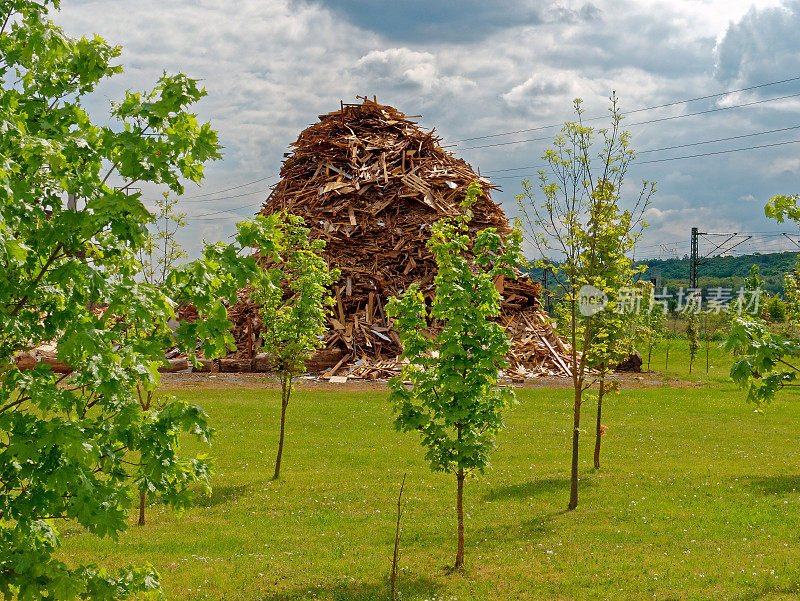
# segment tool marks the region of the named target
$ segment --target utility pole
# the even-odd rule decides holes
[[[690,262],[689,287],[697,289],[698,283],[698,266],[708,263],[713,257],[723,253],[729,252],[736,247],[751,239],[752,235],[734,233],[721,233],[699,232],[697,227],[691,228],[690,251]],[[719,237],[724,238],[722,242],[718,243],[708,252],[702,257],[699,256],[699,236],[710,237]],[[720,254],[715,254],[718,250]]]
[[[697,226],[691,229],[690,252],[690,275],[689,279],[690,281],[689,288],[697,288],[698,249],[698,237],[699,235]]]

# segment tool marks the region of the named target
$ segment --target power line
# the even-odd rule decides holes
[[[665,147],[654,149],[644,150],[636,152],[637,155],[675,149],[702,145],[739,139],[793,130],[800,129],[800,125],[788,127],[733,136],[704,141],[683,144]]]
[[[207,196],[219,194],[231,191],[245,187],[253,184],[262,182],[277,176],[280,174],[273,174],[248,182],[224,189],[195,195],[191,196],[180,197],[184,200],[188,200],[192,199],[201,198]]]
[[[622,113],[628,115],[687,103],[702,100],[724,96],[731,94],[800,80],[800,76],[794,77],[747,87],[731,90],[709,95],[696,97],[637,109]],[[562,123],[554,124],[518,130],[485,135],[455,140],[450,142],[453,143],[491,138],[535,131],[562,126]],[[607,118],[607,115],[603,115],[585,119],[582,121],[593,121]]]
[[[190,196],[180,197],[183,203],[192,203],[211,202],[238,198],[269,192],[270,188],[234,195],[219,197],[215,195],[240,189],[275,177],[279,174],[271,174],[264,177],[223,189]],[[627,115],[725,95],[800,80],[800,76],[734,90],[667,103],[628,111]],[[725,110],[750,106],[800,96],[799,93],[779,97],[754,101],[726,107],[719,107],[687,114],[654,119],[628,124],[630,126],[640,125],[700,115]],[[639,154],[654,152],[749,137],[800,128],[800,126],[791,127],[706,141],[655,149],[640,151]],[[489,138],[550,128],[561,124],[540,127],[462,139],[457,142]],[[551,136],[477,146],[467,147],[461,150],[500,146],[551,139]],[[499,169],[492,172],[507,172],[528,169],[538,169],[546,166],[530,166],[513,168]],[[604,117],[593,117],[583,121],[590,121],[600,119]],[[693,155],[679,158],[691,158],[704,155]],[[644,164],[659,161],[645,161],[637,164]],[[501,177],[493,179],[510,179]],[[736,152],[732,150],[723,152]]]
[[[753,150],[764,148],[782,146],[791,144],[800,143],[800,139],[796,140],[760,145],[750,147],[734,149],[730,149],[698,154],[675,157],[671,157],[638,162],[637,165],[656,163],[683,159],[704,157],[737,152]]]
[[[671,146],[637,151],[635,155],[638,155],[675,149],[702,145],[751,137],[793,130],[800,129],[800,125],[788,127],[726,137]],[[540,169],[548,167],[548,165],[535,165],[531,166],[524,166],[513,168],[506,168],[489,171],[489,174],[494,173],[516,171],[531,169]]]
[[[765,99],[723,107],[717,107],[696,112],[651,119],[649,120],[631,123],[626,124],[626,127],[636,126],[679,119],[717,112],[757,105],[800,96],[800,92],[796,93],[768,99]],[[521,140],[466,147],[460,150],[467,150],[503,146],[551,139],[551,135],[546,137],[532,138]]]
[[[216,197],[204,199],[193,200],[183,201],[183,199],[180,199],[181,201],[189,203],[208,202],[218,201],[223,200],[227,200],[249,196],[257,194],[263,194],[269,192],[270,188],[234,195],[220,197]]]
[[[800,139],[794,140],[734,149],[730,149],[675,157],[670,157],[645,161],[638,161],[633,165],[637,166],[641,165],[693,158],[697,158],[717,155],[738,152],[760,149],[765,148],[782,146],[792,144],[800,143]],[[500,176],[492,178],[493,180],[508,179],[517,179],[521,176]]]
[[[498,169],[487,172],[487,174],[503,172],[518,171],[522,170],[535,169],[542,169],[550,166],[545,164],[546,165],[537,165],[525,166],[513,168],[508,168]]]
[[[248,208],[252,208],[257,206],[261,206],[263,202],[259,202],[254,204],[231,208],[231,209],[220,210],[212,212],[189,216],[185,217],[188,219],[193,219],[197,220],[200,218],[209,216],[218,215],[222,213],[229,213],[234,216],[243,217],[232,212]]]
[[[700,96],[632,110],[623,114],[628,115],[727,95],[796,81],[800,80],[800,76],[789,78],[703,96]],[[269,175],[247,182],[219,190],[188,196],[181,197],[181,202],[212,202],[216,200],[225,200],[263,193],[270,190],[268,189],[224,197],[206,198],[210,196],[214,196],[239,189],[268,180],[279,175],[274,173]],[[724,110],[743,107],[800,96],[799,93],[775,98],[767,99],[690,113],[682,115],[661,118],[628,124],[632,126],[699,115]],[[460,139],[453,142],[459,142],[485,139],[557,127],[563,124],[553,124],[538,127]],[[505,145],[550,139],[549,135],[548,137],[498,143],[498,144],[468,147],[463,150]],[[721,141],[786,130],[795,128],[784,128],[784,129],[732,137],[716,140]],[[605,118],[605,115],[584,119],[584,121],[592,121]],[[498,169],[494,172],[521,170],[525,168]],[[676,148],[713,142],[709,141],[672,147]],[[640,151],[640,153],[655,152],[662,149]]]

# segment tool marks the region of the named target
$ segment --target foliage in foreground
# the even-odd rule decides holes
[[[493,228],[479,231],[471,241],[467,226],[471,216],[470,208],[480,192],[479,185],[472,183],[463,205],[463,214],[453,219],[443,219],[434,224],[429,246],[436,260],[435,295],[429,310],[419,285],[414,285],[401,297],[390,300],[389,311],[404,348],[403,358],[409,360],[401,375],[390,380],[391,398],[397,415],[395,425],[399,431],[419,432],[431,470],[457,474],[457,496],[458,547],[454,568],[461,569],[464,563],[463,489],[465,473],[471,470],[484,471],[489,463],[489,456],[495,445],[495,437],[502,425],[502,410],[515,401],[513,389],[499,385],[498,370],[504,365],[509,343],[502,327],[493,320],[500,312],[500,296],[494,280],[502,276],[513,277],[512,267],[520,263],[520,234],[515,230],[504,242]],[[432,324],[441,329],[435,336],[429,335],[428,329]]]
[[[93,563],[65,563],[56,556],[61,540],[56,521],[70,519],[98,537],[116,538],[127,526],[127,518],[138,489],[159,495],[172,507],[186,507],[190,485],[208,477],[208,466],[201,456],[182,457],[177,450],[182,432],[207,443],[212,431],[198,406],[173,399],[143,412],[139,396],[157,388],[165,348],[176,344],[194,356],[198,339],[207,358],[220,354],[232,339],[223,300],[235,298],[236,288],[261,274],[254,257],[242,256],[245,248],[268,241],[272,223],[262,220],[240,226],[235,244],[207,246],[202,259],[173,271],[160,289],[140,279],[137,252],[146,245],[146,224],[154,219],[129,186],[140,181],[166,185],[175,195],[183,192],[182,180],[201,181],[204,163],[220,157],[216,133],[186,110],[206,93],[185,75],[164,75],[149,94],[129,93],[111,108],[110,125],[94,126],[81,104],[100,81],[122,71],[113,63],[121,51],[98,38],[71,39],[47,19],[47,4],[13,0],[0,3],[0,372],[0,594],[5,598],[107,600],[159,594],[159,576],[152,567],[130,567],[112,573]],[[72,376],[54,374],[44,362],[25,372],[18,368],[15,357],[51,340],[57,343],[58,360],[74,368]],[[172,331],[168,326],[179,302],[192,302],[202,318]]]
[[[734,324],[726,344],[727,348],[743,356],[731,366],[730,376],[740,387],[747,389],[747,400],[756,404],[759,410],[767,403],[771,402],[779,391],[785,388],[798,387],[797,377],[800,372],[800,341],[795,337],[772,332],[767,323],[761,319],[738,319]],[[788,219],[800,224],[800,195],[774,196],[765,207],[765,215],[781,223]],[[796,295],[789,295],[789,313],[799,314]],[[754,266],[753,278],[758,282],[758,269]]]
[[[756,404],[759,409],[765,404],[771,402],[779,391],[786,387],[798,387],[797,380],[798,369],[797,360],[800,356],[800,346],[797,341],[772,332],[764,322],[740,320],[732,328],[725,347],[736,351],[743,356],[731,367],[731,378],[747,391],[747,400]]]

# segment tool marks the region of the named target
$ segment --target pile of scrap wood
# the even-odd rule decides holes
[[[326,241],[325,259],[342,272],[333,292],[335,303],[319,365],[329,364],[325,377],[346,373],[352,378],[372,379],[397,373],[401,344],[385,309],[388,299],[407,290],[412,283],[419,283],[424,295],[432,297],[436,264],[427,246],[433,222],[459,213],[469,183],[477,182],[484,193],[472,207],[471,233],[491,226],[506,235],[510,228],[502,209],[491,200],[490,192],[497,187],[474,171],[469,164],[442,149],[432,131],[425,131],[398,110],[365,98],[360,104],[342,104],[339,110],[319,117],[319,122],[302,131],[283,163],[280,180],[264,204],[263,215],[284,210],[303,217],[314,238]],[[521,274],[518,279],[503,278],[495,283],[502,296],[502,321],[513,341],[510,375],[521,378],[539,375],[568,375],[568,351],[539,310],[539,284]],[[243,291],[238,305],[230,308],[237,348],[231,357],[252,358],[260,346],[260,321],[257,307],[250,301],[248,291]]]
[[[284,210],[303,217],[314,238],[326,241],[325,259],[342,273],[332,292],[336,300],[323,347],[306,365],[308,371],[321,372],[325,379],[377,379],[396,375],[402,366],[400,341],[386,312],[387,300],[405,291],[413,283],[419,283],[424,296],[432,297],[436,264],[427,246],[433,222],[459,213],[469,183],[477,182],[483,193],[472,207],[470,233],[492,226],[503,235],[509,233],[509,224],[501,208],[491,200],[490,192],[497,187],[474,171],[469,164],[442,149],[432,131],[425,131],[398,110],[365,98],[360,104],[342,104],[340,110],[321,116],[319,122],[302,131],[283,163],[280,182],[274,187],[262,210],[265,215]],[[501,322],[512,341],[507,376],[513,379],[570,374],[570,352],[539,308],[540,285],[521,273],[518,278],[499,278],[495,283],[501,295]],[[270,370],[272,359],[262,352],[260,308],[250,299],[250,289],[240,290],[238,302],[228,309],[236,345],[226,358],[216,361],[202,360],[202,371],[244,372]],[[65,373],[72,370],[57,361],[55,345],[20,355],[18,363],[30,368],[44,360]],[[174,349],[167,353],[162,371],[189,370],[187,358]],[[180,308],[178,319],[199,319],[192,306]]]

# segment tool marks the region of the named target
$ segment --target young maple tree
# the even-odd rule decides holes
[[[144,244],[138,249],[137,258],[140,264],[140,277],[147,283],[160,288],[166,284],[168,277],[175,268],[180,260],[188,257],[176,239],[177,231],[186,225],[185,214],[176,210],[180,197],[171,197],[167,191],[157,199],[153,214],[153,220],[148,229]],[[158,396],[158,389],[140,387],[138,394],[142,411],[150,411]],[[148,492],[147,482],[143,480],[140,484],[138,526],[144,526]],[[126,190],[130,190],[130,186],[122,186]],[[166,340],[170,347],[172,341]]]
[[[626,322],[636,318],[628,313],[629,307],[618,307],[615,299],[610,301],[605,310],[595,315],[592,326],[596,331],[595,337],[588,349],[585,356],[586,363],[594,368],[597,387],[597,394],[586,392],[585,397],[596,401],[595,443],[593,460],[595,469],[600,469],[601,444],[607,428],[602,423],[602,415],[603,403],[608,396],[619,392],[618,383],[608,379],[619,362],[629,357],[633,348],[633,333]],[[609,279],[605,284],[610,288],[621,288],[620,283],[611,280],[617,278],[629,283],[635,272],[632,260],[620,254],[617,269],[608,272]],[[633,288],[634,293],[639,293],[639,288]],[[585,328],[585,323],[581,323],[581,329]]]
[[[149,288],[157,290],[169,299],[174,309],[191,304],[201,318],[191,322],[181,322],[175,332],[162,332],[164,314],[154,313],[150,322],[144,316],[137,316],[124,331],[126,336],[143,338],[153,333],[153,340],[162,343],[160,361],[168,366],[164,353],[177,345],[188,352],[190,360],[195,366],[199,366],[196,353],[198,340],[204,357],[210,359],[224,355],[235,340],[230,332],[231,325],[227,318],[227,307],[238,301],[238,290],[263,280],[264,276],[257,261],[258,255],[250,250],[257,247],[263,253],[270,252],[276,232],[276,219],[272,216],[238,223],[233,243],[204,244],[202,258],[179,266],[171,265],[163,281],[145,283]],[[136,394],[141,410],[146,414],[160,410],[175,400],[174,396],[159,393],[159,378],[153,382],[143,381],[136,385]],[[152,480],[163,476],[160,470],[142,474],[136,480],[139,490],[138,526],[145,526],[145,510],[148,497],[154,497],[165,485],[154,485]]]
[[[689,356],[689,372],[691,375],[694,362],[697,354],[700,349],[700,344],[699,340],[700,336],[698,315],[694,312],[690,312],[687,318],[686,327],[686,333],[688,342]]]
[[[273,479],[279,479],[285,438],[286,413],[296,377],[305,371],[305,362],[321,345],[333,299],[328,288],[339,278],[339,270],[331,270],[319,253],[325,248],[324,240],[309,240],[309,231],[301,217],[284,213],[278,216],[278,234],[273,239],[273,248],[263,255],[268,264],[264,285],[255,288],[253,299],[261,306],[263,351],[273,355],[277,374],[281,385],[281,418],[279,443]]]
[[[581,118],[583,112],[581,100],[575,100],[576,122],[567,122],[544,156],[548,169],[539,171],[539,185],[544,197],[540,202],[530,181],[523,181],[523,193],[516,197],[527,226],[530,242],[541,252],[540,266],[550,269],[560,286],[565,318],[563,334],[571,345],[572,380],[574,393],[572,433],[572,454],[569,509],[576,509],[578,502],[579,442],[581,409],[585,391],[597,383],[609,364],[607,351],[615,348],[614,340],[625,333],[604,312],[605,302],[612,306],[620,291],[629,281],[634,272],[631,256],[646,224],[642,219],[655,189],[653,184],[645,181],[630,209],[621,209],[623,181],[635,153],[629,147],[630,133],[621,130],[622,117],[615,96],[611,96],[611,128],[597,131],[584,125]],[[594,141],[598,132],[603,140],[597,156]],[[559,257],[558,262],[543,258],[554,255]]]
[[[499,369],[504,366],[509,343],[503,328],[494,320],[500,313],[500,296],[494,282],[500,276],[513,277],[512,268],[520,263],[520,234],[516,230],[504,240],[491,228],[479,231],[471,240],[467,225],[471,217],[470,208],[480,192],[479,186],[474,183],[469,186],[461,216],[435,222],[428,246],[436,259],[435,294],[429,309],[418,285],[414,284],[399,298],[392,298],[387,308],[404,347],[403,358],[408,360],[401,375],[390,380],[390,400],[394,405],[396,429],[408,432],[419,432],[431,469],[455,474],[457,482],[457,502],[458,546],[454,568],[462,569],[464,565],[463,485],[468,470],[484,471],[489,466],[489,456],[495,445],[495,437],[502,425],[502,410],[516,401],[513,389],[499,384]],[[435,336],[427,334],[432,322],[440,330]]]
[[[655,290],[651,287],[650,292],[651,298],[646,309],[641,314],[641,333],[643,337],[643,341],[647,348],[647,371],[650,371],[651,365],[652,352],[664,338],[666,333],[665,328],[668,307],[664,304],[660,304],[655,299]]]
[[[48,19],[48,6],[58,7],[58,2],[0,1],[0,266],[0,594],[5,598],[111,600],[159,593],[159,576],[152,567],[125,568],[113,573],[96,565],[59,559],[59,520],[71,520],[99,537],[115,537],[124,530],[134,498],[142,487],[177,508],[187,504],[189,484],[206,478],[208,469],[201,457],[181,457],[178,444],[182,432],[207,441],[212,431],[198,406],[169,398],[159,408],[142,411],[139,394],[156,389],[165,348],[176,343],[191,356],[199,339],[208,357],[218,353],[232,340],[223,300],[247,281],[262,277],[254,256],[243,256],[245,247],[268,244],[270,226],[266,219],[242,226],[237,245],[208,247],[205,258],[175,272],[163,290],[141,280],[136,254],[145,244],[147,222],[154,220],[137,194],[125,194],[136,181],[165,185],[177,195],[183,192],[182,180],[201,181],[204,163],[220,156],[216,133],[186,110],[206,93],[186,75],[164,75],[149,94],[127,93],[121,102],[113,104],[107,126],[94,125],[82,106],[100,81],[122,71],[114,62],[121,51],[97,37],[72,39]],[[59,361],[75,369],[72,374],[57,375],[43,362],[22,372],[15,357],[54,341]],[[175,319],[175,298],[193,303],[204,319],[183,324],[173,333],[168,324]]]
[[[186,225],[186,215],[176,209],[180,201],[180,197],[170,197],[168,193],[164,193],[156,202],[152,227],[148,232],[144,246],[140,249],[137,255],[142,267],[141,274],[145,281],[156,286],[163,285],[171,272],[182,259],[189,257],[177,239],[177,232]]]

